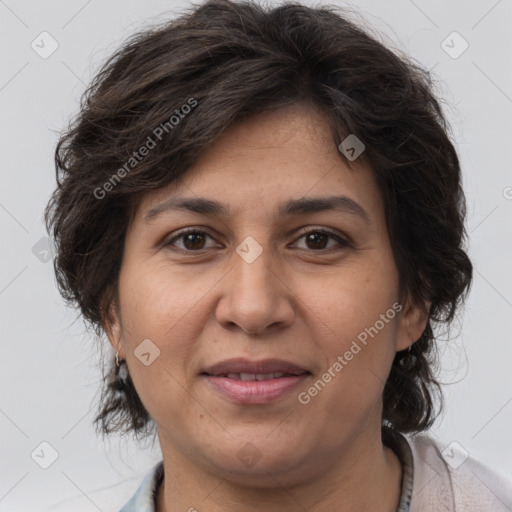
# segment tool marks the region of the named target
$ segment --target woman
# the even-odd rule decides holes
[[[210,0],[169,24],[135,36],[109,59],[88,90],[79,115],[55,151],[59,186],[46,210],[46,220],[58,246],[56,273],[62,295],[77,305],[99,335],[104,331],[115,353],[96,423],[101,433],[132,432],[143,437],[157,433],[163,456],[120,512],[229,511],[471,511],[512,509],[511,481],[451,444],[447,450],[425,434],[437,416],[434,324],[451,321],[471,285],[472,265],[465,251],[465,205],[458,159],[427,73],[404,57],[400,58],[338,12],[292,4],[265,9],[253,3]]]

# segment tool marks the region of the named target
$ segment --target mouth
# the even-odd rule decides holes
[[[216,375],[218,377],[222,377],[230,379],[245,381],[265,381],[284,377],[293,376],[292,374],[281,372],[275,372],[273,373],[230,373],[226,374]]]
[[[211,366],[201,373],[210,385],[212,390],[232,403],[243,404],[263,404],[276,401],[288,395],[309,376],[313,374],[309,371],[297,364],[282,360],[272,359],[261,361],[252,361],[244,359],[230,359]]]

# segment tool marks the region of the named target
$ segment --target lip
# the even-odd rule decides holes
[[[243,358],[234,358],[222,361],[206,368],[202,373],[214,376],[226,375],[230,373],[287,373],[293,375],[301,375],[305,373],[310,373],[306,369],[294,363],[279,359],[267,359],[259,361],[253,361]]]
[[[216,392],[233,403],[240,404],[264,404],[276,401],[288,395],[312,374],[311,372],[296,364],[288,361],[276,359],[268,359],[260,361],[252,361],[241,358],[222,361],[209,367],[201,374]],[[250,380],[246,381],[227,376],[231,374],[241,374],[239,373],[259,374],[282,373],[286,375],[266,380]]]

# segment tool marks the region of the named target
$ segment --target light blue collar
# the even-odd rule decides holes
[[[122,508],[119,512],[155,512],[155,498],[158,487],[162,480],[163,474],[163,461],[160,461],[146,474],[142,482],[133,496]]]

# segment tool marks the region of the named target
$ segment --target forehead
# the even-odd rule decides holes
[[[380,195],[370,168],[361,160],[352,162],[350,168],[343,160],[340,155],[327,120],[319,110],[299,104],[275,111],[262,113],[233,125],[220,136],[186,172],[179,180],[169,185],[146,194],[138,207],[138,218],[152,217],[159,205],[174,198],[211,198],[225,206],[224,211],[219,211],[218,205],[203,203],[204,213],[238,216],[253,213],[260,209],[273,210],[280,215],[293,209],[290,199],[344,196],[348,198],[344,205],[350,209],[350,202],[363,203],[370,207],[380,207]]]

